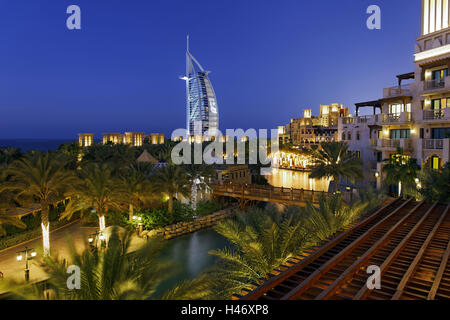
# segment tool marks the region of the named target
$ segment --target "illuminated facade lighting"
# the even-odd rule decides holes
[[[217,99],[212,85],[208,76],[210,71],[205,70],[189,51],[189,36],[187,40],[186,63],[186,75],[179,78],[186,82],[187,117],[187,134],[191,135],[195,133],[195,123],[201,122],[201,134],[205,135],[209,129],[209,134],[214,136],[218,133],[219,125],[219,119]]]

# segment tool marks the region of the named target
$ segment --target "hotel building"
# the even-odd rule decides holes
[[[397,76],[398,86],[383,89],[383,97],[379,100],[360,103],[356,104],[356,118],[348,117],[339,120],[339,139],[348,142],[352,151],[359,153],[366,167],[367,181],[380,188],[382,181],[382,161],[397,152],[397,148],[401,147],[406,155],[416,159],[421,168],[426,166],[435,169],[441,168],[450,158],[449,138],[450,130],[450,49],[449,0],[422,0],[422,20],[421,35],[417,39],[414,55],[414,72],[403,74]],[[361,117],[357,115],[361,107],[372,107],[375,115]],[[375,112],[380,109],[380,113]]]
[[[179,78],[186,81],[187,123],[187,136],[198,135],[204,136],[209,131],[210,136],[215,136],[219,128],[219,119],[217,99],[211,82],[208,76],[210,71],[205,70],[189,51],[189,36],[187,40],[186,61],[186,75]],[[200,124],[200,128],[196,127],[196,125]]]
[[[342,104],[333,104],[331,105],[320,105],[320,116],[312,116],[311,109],[304,109],[304,113],[302,118],[295,119],[291,119],[291,122],[285,126],[278,127],[280,143],[290,143],[297,146],[307,147],[328,141],[337,141],[338,123],[338,119],[349,115],[349,109],[342,106]]]
[[[141,147],[145,140],[149,144],[165,144],[165,135],[161,133],[154,133],[147,135],[143,132],[125,132],[124,134],[118,133],[104,133],[102,136],[102,144],[127,144],[131,145],[135,147]],[[94,144],[94,134],[82,133],[84,134],[79,134],[79,139],[78,139],[80,147],[88,147]]]
[[[94,142],[94,134],[88,133],[80,133],[82,134],[78,134],[78,140],[79,146],[83,147],[87,147],[91,146]]]

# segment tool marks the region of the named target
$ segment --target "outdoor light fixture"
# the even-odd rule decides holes
[[[29,269],[29,265],[28,261],[31,260],[37,256],[37,254],[35,250],[31,248],[25,247],[25,250],[18,252],[16,257],[17,261],[20,261],[25,260],[25,279],[28,283],[30,275],[29,274],[30,270]]]
[[[94,241],[93,237],[89,237],[88,240],[89,243],[92,243]]]
[[[379,172],[375,172],[375,177],[378,178],[379,176]]]

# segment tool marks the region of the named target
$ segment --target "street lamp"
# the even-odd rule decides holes
[[[28,260],[29,261],[35,258],[37,255],[36,251],[32,248],[25,247],[25,250],[17,252],[17,256],[16,257],[17,261],[21,261],[25,260],[25,279],[28,283],[30,277],[29,273],[30,273]]]
[[[142,217],[138,216],[133,216],[133,220],[137,222],[136,234],[139,236],[143,231]]]
[[[96,249],[97,247],[98,240],[100,240],[100,243],[101,247],[104,247],[106,237],[105,236],[103,233],[104,232],[97,231],[97,232],[90,235],[89,234],[88,241],[91,249]]]

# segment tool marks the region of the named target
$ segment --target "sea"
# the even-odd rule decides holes
[[[27,152],[33,150],[38,150],[43,152],[52,151],[56,151],[61,144],[71,143],[77,140],[73,139],[0,139],[0,148],[6,147],[17,148],[23,152]]]

